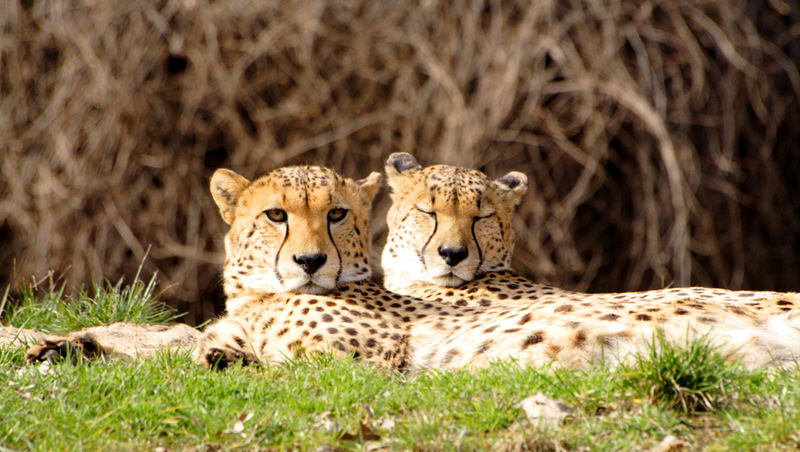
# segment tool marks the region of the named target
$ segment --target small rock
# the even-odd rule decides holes
[[[561,424],[565,418],[572,414],[573,409],[565,405],[560,401],[551,398],[541,393],[537,393],[524,399],[515,406],[524,410],[529,421],[534,424],[541,424],[548,427],[555,427]]]
[[[225,432],[228,433],[239,434],[243,437],[247,436],[243,433],[245,429],[244,423],[253,418],[253,413],[242,413],[238,419],[230,429]]]
[[[386,431],[390,431],[394,429],[396,425],[395,421],[393,419],[389,418],[383,418],[377,422],[377,426],[382,429]]]
[[[314,428],[321,428],[329,432],[335,431],[339,428],[334,421],[329,418],[331,412],[326,410],[326,411],[318,413],[314,416],[315,423],[313,425]]]
[[[51,367],[51,364],[47,361],[45,361],[40,364],[37,367],[38,372],[42,375],[45,375],[49,373],[54,373],[54,372]]]
[[[687,448],[688,444],[674,436],[668,434],[662,441],[651,449],[649,450],[652,452],[672,452],[681,451]]]

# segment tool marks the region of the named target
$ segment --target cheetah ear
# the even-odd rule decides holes
[[[242,191],[249,185],[250,181],[244,177],[231,170],[220,168],[215,171],[211,178],[210,185],[210,190],[213,198],[219,209],[221,215],[223,219],[227,224],[231,224],[234,218],[235,207],[238,199]]]
[[[408,153],[393,153],[388,158],[385,165],[385,170],[388,183],[394,192],[399,190],[398,184],[401,177],[402,176],[410,174],[422,168],[422,167],[412,155]]]
[[[528,179],[525,174],[517,171],[513,171],[500,178],[492,182],[492,184],[500,195],[502,199],[508,202],[514,207],[518,206],[521,201],[522,196],[527,192],[528,186]]]
[[[362,194],[367,204],[371,204],[381,185],[382,181],[382,175],[377,172],[373,172],[367,177],[355,182]]]

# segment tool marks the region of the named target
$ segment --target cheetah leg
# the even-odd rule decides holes
[[[206,328],[193,354],[193,360],[207,369],[221,370],[239,361],[244,365],[248,365],[258,360],[253,348],[248,329],[241,320],[231,317],[223,317]]]
[[[77,333],[64,336],[53,336],[49,337],[28,349],[26,353],[26,359],[29,363],[42,362],[46,362],[53,364],[68,357],[75,364],[79,363],[85,358],[89,360],[99,358],[105,360],[113,354],[113,352],[102,346],[97,341],[91,334],[83,333]]]

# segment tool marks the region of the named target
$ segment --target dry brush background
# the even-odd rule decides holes
[[[72,287],[107,278],[130,277],[151,247],[144,271],[159,271],[164,297],[190,313],[189,323],[210,316],[220,306],[219,275],[224,226],[207,191],[207,180],[215,167],[225,166],[251,177],[288,163],[324,164],[357,178],[379,169],[390,151],[410,151],[424,164],[440,162],[475,167],[497,177],[514,168],[528,173],[533,185],[518,214],[515,268],[539,280],[582,290],[625,290],[691,284],[768,289],[800,290],[800,160],[794,152],[800,142],[800,7],[796,0],[746,1],[592,0],[538,1],[402,1],[8,0],[0,9],[0,284],[19,284],[52,270]],[[386,195],[376,205],[376,245],[380,244]]]

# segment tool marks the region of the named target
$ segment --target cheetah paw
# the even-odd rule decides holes
[[[247,366],[253,363],[253,360],[244,353],[243,352],[229,349],[225,350],[218,348],[210,348],[203,356],[203,364],[206,369],[222,370],[239,362],[243,366]]]
[[[52,365],[68,357],[74,365],[80,362],[85,358],[90,359],[101,358],[105,360],[106,356],[106,352],[103,348],[91,335],[86,334],[74,337],[66,337],[46,339],[37,344],[30,347],[26,353],[26,359],[29,363],[46,362]]]

